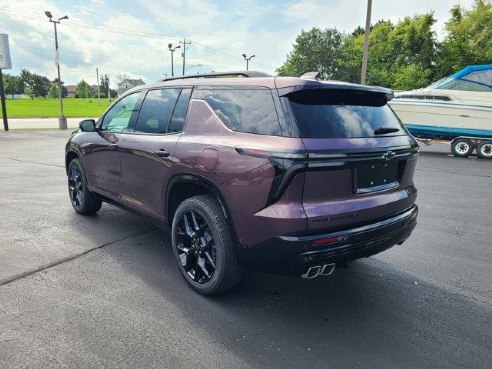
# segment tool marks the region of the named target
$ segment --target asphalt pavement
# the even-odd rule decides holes
[[[221,296],[203,297],[190,290],[176,268],[169,242],[169,235],[146,221],[107,204],[93,217],[78,217],[71,207],[67,193],[63,153],[69,131],[13,132],[0,134],[0,368],[76,367],[81,368],[479,368],[492,368],[492,162],[474,157],[463,159],[451,157],[445,144],[422,148],[415,177],[418,188],[420,213],[416,230],[408,241],[376,256],[351,263],[347,268],[336,269],[331,277],[309,280],[247,272],[240,287]]]

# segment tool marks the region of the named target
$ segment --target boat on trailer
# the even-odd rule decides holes
[[[434,140],[451,140],[451,151],[456,156],[469,156],[475,148],[479,157],[492,158],[492,64],[485,65],[471,65],[422,89],[395,93],[394,99],[389,102],[391,107],[405,125],[412,135],[427,142]]]

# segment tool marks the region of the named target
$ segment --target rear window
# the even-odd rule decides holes
[[[274,104],[272,95],[270,89],[199,89],[194,91],[193,98],[206,101],[228,128],[235,131],[249,133],[281,136],[280,126]]]
[[[288,96],[302,138],[360,138],[401,135],[406,134],[396,116],[386,103],[386,98],[382,94],[362,91],[340,91],[304,90],[292,94]]]

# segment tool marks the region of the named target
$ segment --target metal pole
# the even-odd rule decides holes
[[[60,65],[59,50],[57,34],[57,22],[53,20],[55,34],[55,38],[56,58],[57,69],[58,79],[58,90],[60,105],[60,109],[61,115],[59,118],[59,129],[67,129],[67,121],[64,115],[63,103],[62,96],[62,88],[60,70]]]
[[[367,10],[366,17],[365,32],[364,41],[363,54],[361,74],[361,84],[365,84],[366,83],[366,79],[368,59],[369,36],[370,32],[371,12],[372,4],[372,0],[368,0],[367,3]]]
[[[3,82],[2,69],[0,69],[0,95],[2,110],[3,122],[5,131],[9,131],[7,114],[6,107],[5,94]]]
[[[170,50],[171,54],[171,66],[172,72],[171,74],[174,78],[174,71],[173,58],[174,50]]]
[[[100,86],[99,79],[98,68],[96,68],[97,85],[98,104],[99,106],[101,105],[100,96]]]
[[[182,57],[183,55],[182,75],[185,75],[185,71],[186,55],[186,45],[192,44],[191,43],[189,40],[188,43],[184,37],[183,41],[179,41],[180,44],[183,44],[183,52]]]
[[[109,76],[110,75],[106,74],[107,80],[107,84],[108,92],[107,90],[108,96],[108,106],[110,105],[111,101],[111,92],[110,85]]]
[[[247,67],[246,69],[248,72],[249,68],[249,59],[246,59]]]

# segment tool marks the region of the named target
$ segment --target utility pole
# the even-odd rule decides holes
[[[251,57],[247,57],[247,55],[243,53],[242,55],[244,59],[246,62],[246,70],[249,70],[249,61],[256,56],[254,55],[249,56]]]
[[[180,48],[181,47],[180,45],[173,47],[173,45],[174,44],[170,43],[168,44],[168,48],[171,53],[171,75],[174,76],[174,70],[173,55],[176,49]]]
[[[96,68],[97,85],[97,89],[98,103],[99,107],[101,105],[100,96],[100,86],[99,79],[98,68]]]
[[[60,111],[61,115],[59,118],[59,129],[67,129],[67,120],[64,115],[62,95],[62,89],[60,71],[60,56],[58,43],[57,30],[57,24],[60,24],[60,20],[68,19],[68,16],[64,16],[55,20],[52,19],[52,13],[49,11],[45,11],[45,15],[49,18],[49,22],[54,23],[55,41],[56,57],[55,62],[57,66],[58,82],[58,90],[60,105]]]
[[[372,1],[373,0],[368,0],[367,3],[367,11],[366,16],[365,33],[364,40],[363,53],[361,73],[361,84],[365,84],[366,83],[366,79],[368,59],[369,36],[370,32],[371,15]]]
[[[183,51],[182,56],[183,60],[182,73],[183,77],[185,75],[185,71],[186,55],[186,45],[190,45],[191,43],[189,40],[188,43],[184,37],[183,41],[179,41],[179,43],[183,45]]]

